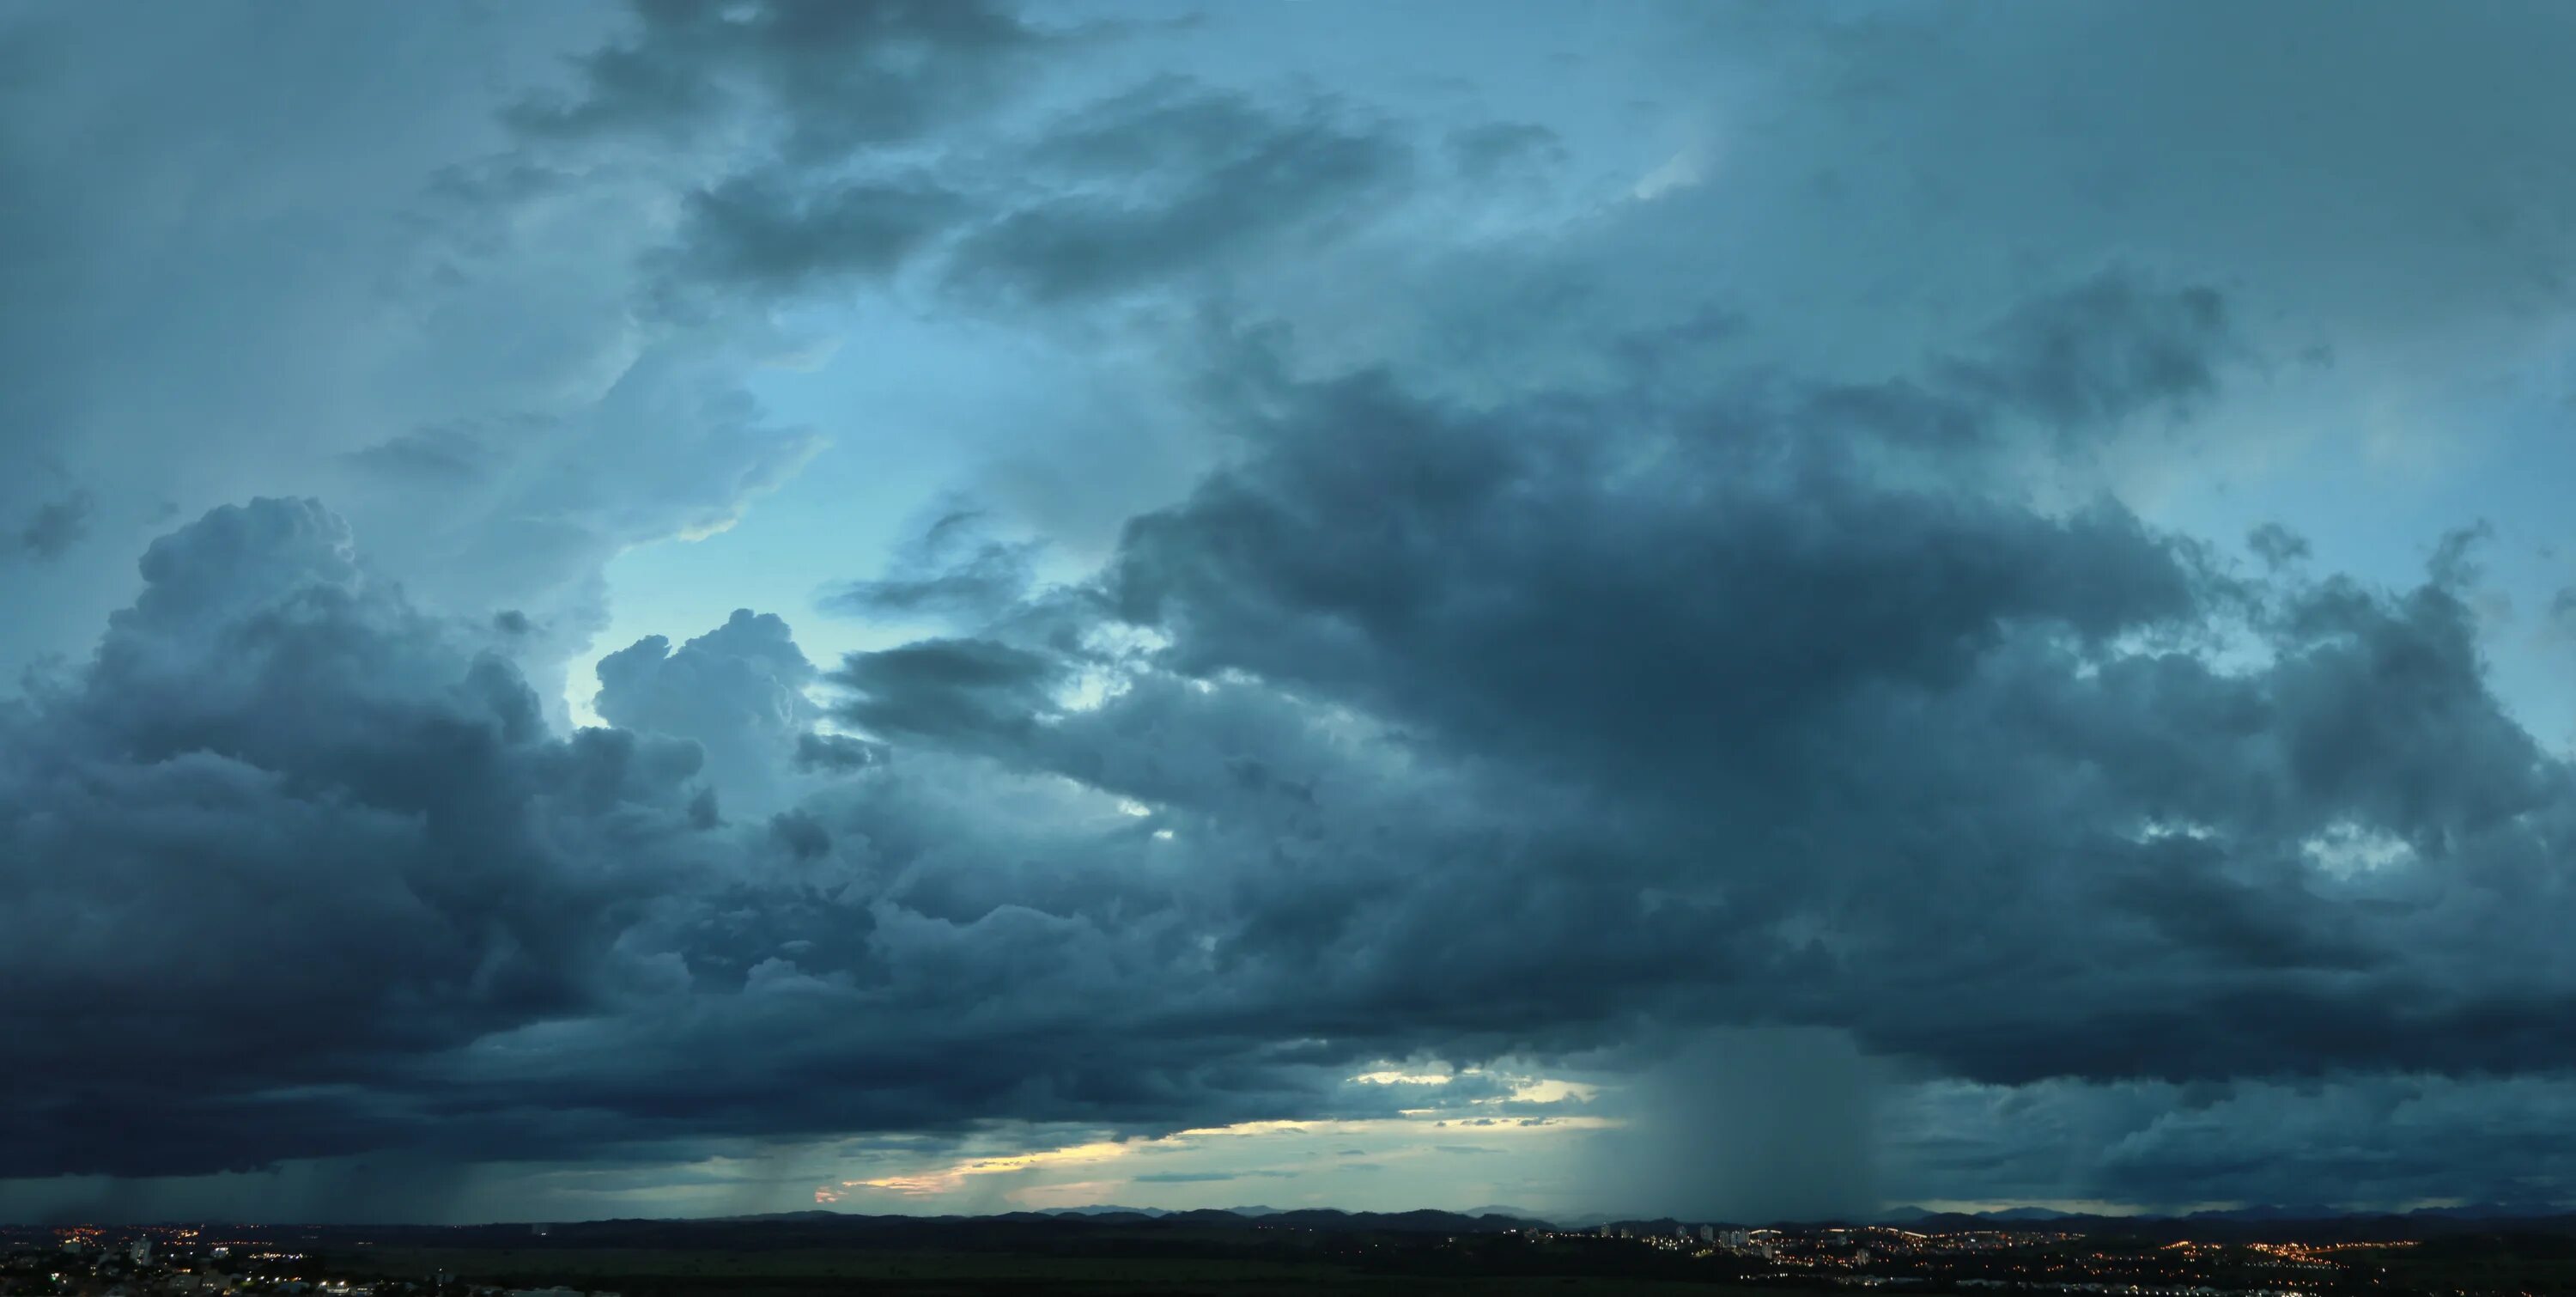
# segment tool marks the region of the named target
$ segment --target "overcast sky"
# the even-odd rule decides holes
[[[0,3],[0,773],[0,1218],[541,1219],[802,1209],[929,1212],[1075,1205],[1433,1207],[1764,1218],[2014,1202],[2121,1209],[2576,1199],[2576,534],[2576,8],[2557,3],[1756,4],[1469,0],[1056,3]]]

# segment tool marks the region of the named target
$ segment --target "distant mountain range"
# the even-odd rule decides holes
[[[2028,1206],[1975,1213],[1936,1212],[1913,1206],[1895,1208],[1863,1221],[1646,1219],[1598,1215],[1549,1215],[1516,1207],[1490,1205],[1466,1211],[1347,1212],[1335,1209],[1283,1209],[1264,1205],[1183,1210],[1100,1204],[975,1216],[876,1215],[816,1209],[721,1218],[609,1220],[552,1225],[542,1239],[529,1239],[530,1225],[428,1226],[379,1225],[362,1228],[373,1237],[514,1238],[522,1246],[607,1246],[661,1234],[697,1236],[753,1231],[770,1241],[789,1237],[820,1241],[921,1232],[956,1236],[1003,1230],[1284,1228],[1331,1232],[1498,1232],[1532,1227],[1588,1229],[1604,1225],[1660,1234],[1707,1224],[1722,1228],[1878,1224],[1932,1231],[2012,1229],[2167,1238],[2258,1238],[2280,1234],[2291,1223],[2303,1238],[2354,1240],[2447,1237],[2505,1232],[2576,1235],[2576,1205],[2481,1203],[2394,1213],[2353,1211],[2321,1205],[2264,1205],[2182,1214],[2092,1215]],[[248,1229],[357,1229],[361,1227],[244,1225]]]
[[[1999,1223],[2036,1223],[2068,1219],[2075,1214],[2042,1207],[2026,1206],[1979,1213],[1937,1213],[1924,1208],[1910,1205],[1889,1209],[1867,1223],[1897,1225],[1910,1225],[1927,1219],[1956,1217]]]
[[[1513,1206],[1487,1205],[1460,1212],[1425,1210],[1392,1213],[1348,1212],[1332,1209],[1281,1209],[1264,1205],[1182,1210],[1116,1205],[1095,1205],[1014,1212],[982,1217],[883,1217],[819,1210],[734,1218],[740,1221],[1028,1221],[1076,1219],[1100,1223],[1141,1222],[1217,1226],[1234,1223],[1342,1231],[1389,1230],[1491,1231],[1537,1225],[1562,1229],[1590,1229],[1605,1225],[1658,1234],[1706,1222],[1726,1229],[1791,1225],[1878,1224],[1936,1231],[2042,1228],[2075,1233],[2170,1236],[2255,1234],[2290,1222],[2316,1227],[2305,1232],[2370,1237],[2471,1232],[2503,1226],[2576,1231],[2576,1205],[2481,1203],[2395,1212],[2354,1211],[2333,1206],[2268,1204],[2179,1214],[2098,1215],[2027,1206],[1972,1213],[1935,1212],[1914,1205],[1894,1208],[1862,1221],[1644,1219],[1603,1213],[1553,1215]]]

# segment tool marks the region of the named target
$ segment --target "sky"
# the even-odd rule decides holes
[[[2562,521],[2576,444],[2576,10],[2558,3],[1960,4],[1446,0],[59,3],[0,2],[0,1212],[0,1219],[539,1220],[800,1210],[937,1213],[1087,1205],[1438,1208],[1759,1220],[2022,1203],[2114,1210],[2576,1203],[2576,541]]]

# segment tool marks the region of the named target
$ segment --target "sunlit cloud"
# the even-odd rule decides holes
[[[1127,1156],[1135,1146],[1130,1142],[1097,1141],[1083,1144],[1008,1155],[971,1159],[931,1173],[843,1181],[842,1187],[883,1189],[911,1197],[955,1191],[968,1177],[1025,1171],[1047,1166],[1105,1161]]]
[[[1453,1079],[1450,1075],[1435,1073],[1409,1073],[1393,1070],[1379,1070],[1353,1076],[1349,1079],[1355,1083],[1378,1085],[1446,1085]]]
[[[1556,1079],[1529,1078],[1522,1081],[1508,1097],[1512,1102],[1537,1103],[1589,1102],[1599,1094],[1600,1086]]]

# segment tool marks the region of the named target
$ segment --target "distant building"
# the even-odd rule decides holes
[[[151,1261],[152,1244],[150,1238],[146,1236],[138,1239],[129,1245],[128,1252],[129,1257],[136,1265],[148,1265]]]

